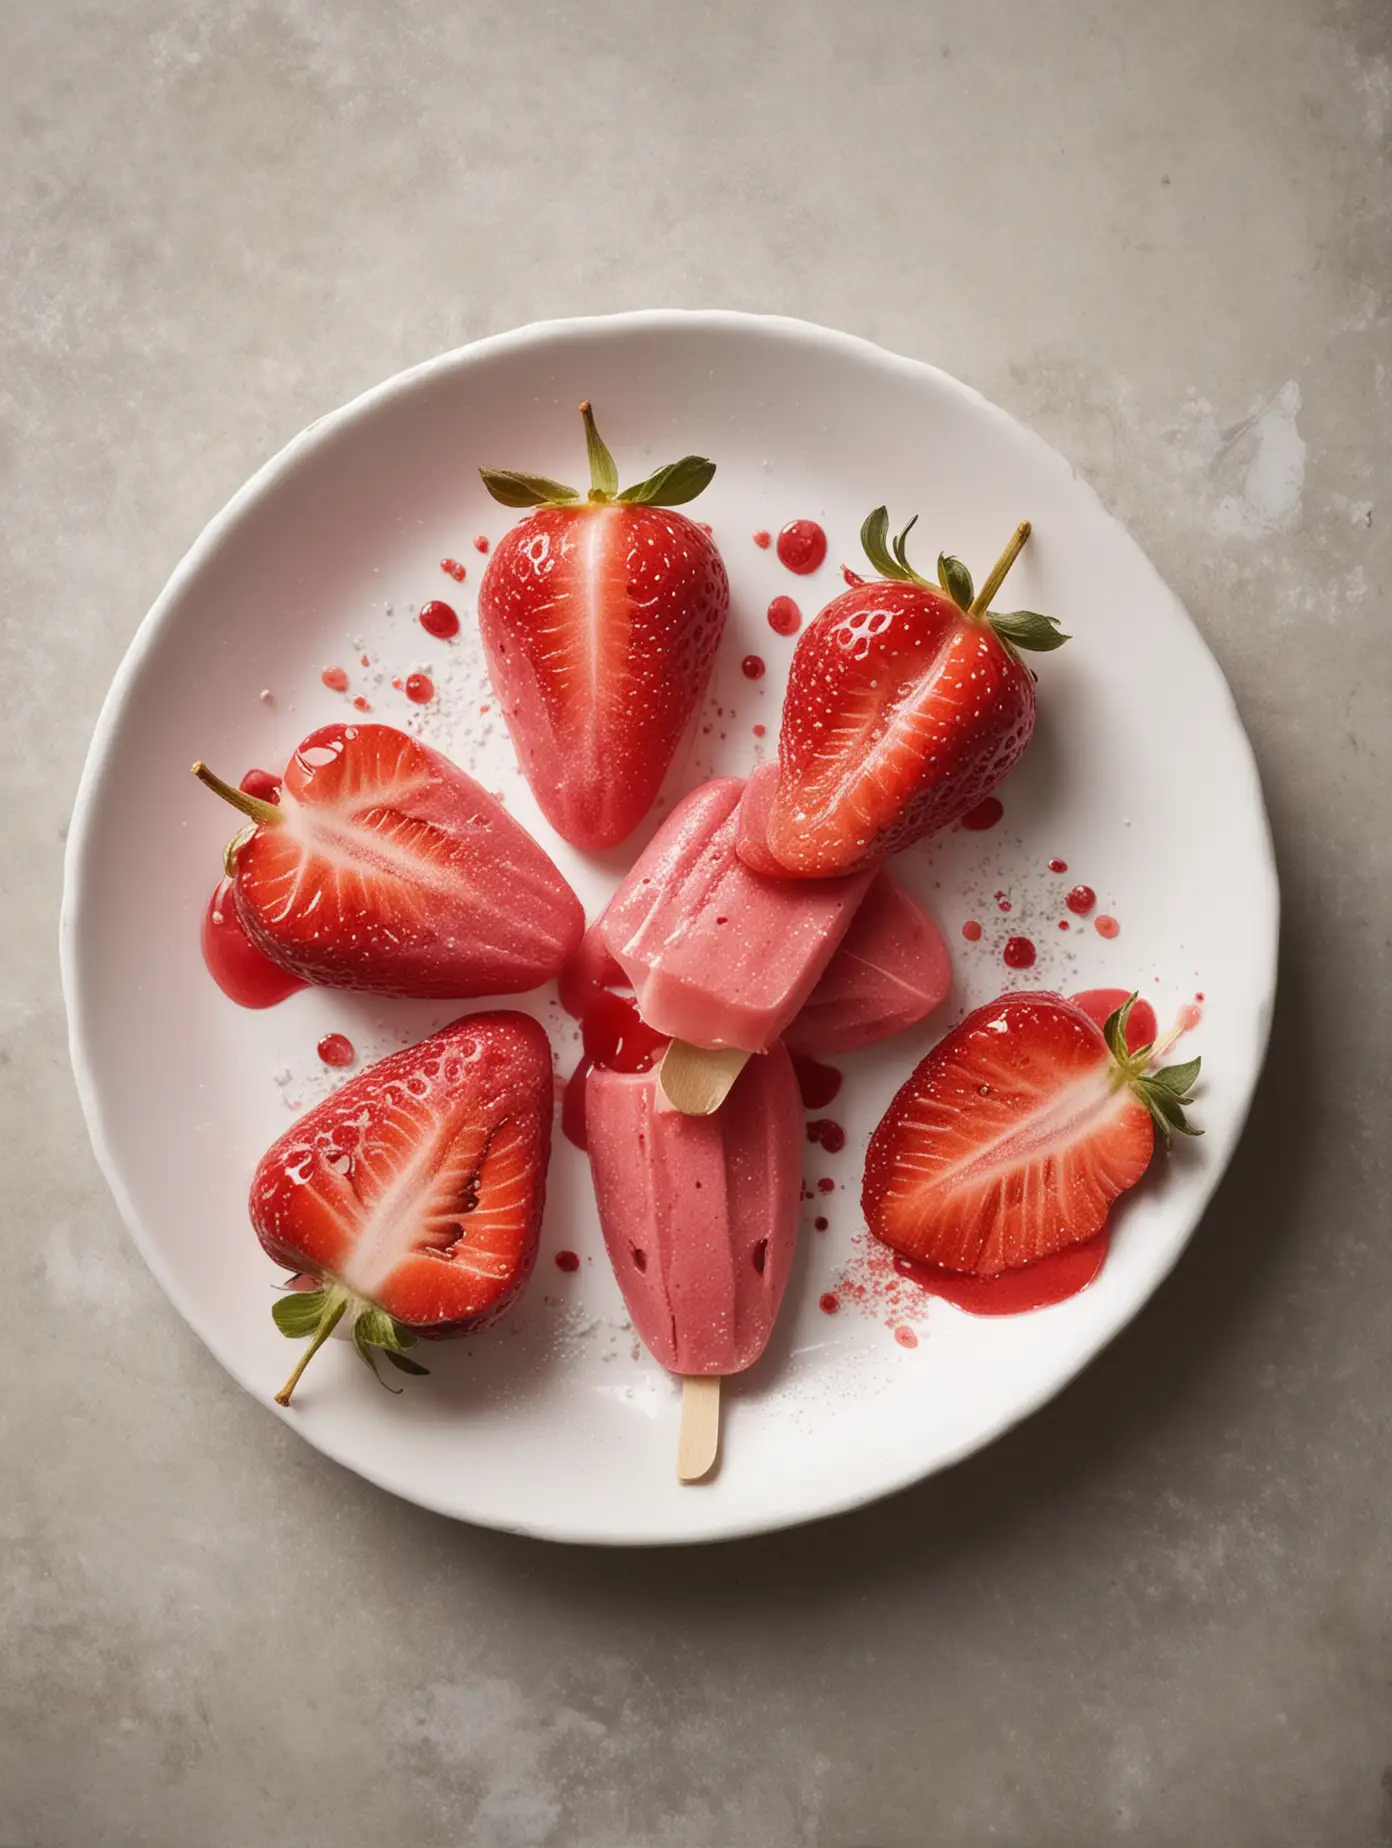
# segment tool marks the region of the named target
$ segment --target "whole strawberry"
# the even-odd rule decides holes
[[[588,495],[547,478],[489,469],[479,471],[490,493],[505,506],[535,509],[495,547],[480,588],[478,617],[490,671],[524,773],[547,820],[572,844],[589,850],[612,846],[627,837],[648,814],[675,751],[703,699],[730,601],[725,567],[709,534],[673,508],[699,496],[714,474],[713,462],[690,455],[620,493],[617,469],[586,404],[582,405],[592,482]]]
[[[740,852],[756,870],[806,877],[838,874],[865,867],[960,818],[994,789],[1022,756],[1033,733],[1036,711],[1034,679],[1018,651],[1057,649],[1066,639],[1053,619],[1031,612],[993,613],[988,606],[1031,530],[1023,523],[978,594],[962,562],[940,555],[937,586],[922,578],[908,563],[905,548],[913,520],[890,545],[886,510],[881,506],[863,523],[862,543],[881,580],[858,584],[833,600],[803,633],[794,654],[782,719],[776,783],[745,816]]]

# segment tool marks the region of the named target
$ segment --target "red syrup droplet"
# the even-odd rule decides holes
[[[907,1325],[901,1324],[894,1329],[894,1337],[898,1345],[907,1349],[915,1349],[918,1345],[918,1338],[914,1330]]]
[[[838,1297],[832,1292],[824,1292],[819,1296],[818,1303],[820,1309],[824,1314],[831,1315],[838,1312],[840,1305]]]
[[[281,778],[263,770],[253,768],[249,770],[241,780],[239,786],[242,791],[259,799],[278,804],[280,794]]]
[[[768,605],[767,618],[770,628],[780,635],[791,636],[798,632],[802,620],[800,608],[793,598],[786,596],[777,596]]]
[[[818,569],[825,559],[827,550],[827,537],[822,527],[815,521],[800,519],[791,522],[780,531],[777,541],[777,554],[784,567],[798,575],[807,575]]]
[[[843,578],[848,587],[858,587],[867,581],[864,576],[843,564],[840,569]]]
[[[562,1108],[562,1130],[567,1139],[582,1150],[588,1147],[585,1120],[585,1082],[590,1069],[597,1067],[625,1073],[639,1073],[650,1069],[667,1043],[666,1037],[655,1032],[644,1024],[633,1001],[591,985],[590,997],[584,1004],[581,1020],[583,1056],[565,1087]]]
[[[752,728],[753,735],[757,738],[763,738],[766,734],[766,726],[761,723],[756,723]]]
[[[825,1176],[818,1179],[817,1184],[818,1191],[824,1193],[829,1193],[835,1189],[836,1182],[830,1177]]]
[[[767,529],[759,529],[752,534],[753,543],[761,549],[768,549],[772,542],[772,535]]]
[[[1119,934],[1120,927],[1118,922],[1113,916],[1102,914],[1095,919],[1095,929],[1099,935],[1108,940],[1115,939]]]
[[[762,678],[766,671],[766,665],[761,657],[752,654],[744,657],[741,664],[742,672],[747,679],[754,680]]]
[[[467,575],[466,567],[458,561],[451,557],[447,557],[441,560],[441,569],[456,582],[463,582]]]
[[[274,1005],[308,985],[273,962],[252,944],[242,927],[235,908],[231,882],[224,878],[215,889],[201,920],[201,951],[210,974],[227,998],[246,1008],[261,1009]]]
[[[1013,969],[1024,969],[1033,966],[1036,960],[1037,953],[1034,943],[1028,938],[1020,936],[1008,938],[1002,953],[1004,962]]]
[[[970,942],[978,942],[982,935],[982,927],[979,921],[972,919],[964,922],[961,928],[961,933],[964,939]]]
[[[984,1316],[1017,1314],[1058,1303],[1082,1291],[1095,1280],[1104,1265],[1109,1245],[1109,1233],[1104,1232],[1089,1241],[995,1277],[981,1277],[946,1270],[896,1255],[893,1261],[895,1271],[935,1295],[972,1314]]]
[[[1096,905],[1096,893],[1091,887],[1080,884],[1071,889],[1065,897],[1065,903],[1068,909],[1078,916],[1086,916]]]
[[[352,702],[355,709],[361,712],[366,712],[371,710],[370,703],[365,696],[360,694],[355,696]]]
[[[794,1052],[790,1054],[804,1108],[812,1111],[825,1109],[840,1092],[844,1076],[839,1069],[821,1063],[807,1056]]]
[[[580,1259],[578,1254],[572,1250],[566,1249],[555,1253],[555,1266],[564,1273],[576,1273],[580,1266]]]
[[[828,1154],[839,1153],[845,1146],[846,1136],[844,1129],[831,1118],[817,1118],[807,1124],[807,1138],[810,1143],[821,1146]]]
[[[321,680],[324,686],[330,690],[342,693],[348,690],[349,680],[346,670],[339,666],[329,666],[324,668],[321,674]]]
[[[820,1232],[825,1232],[829,1226],[829,1221],[825,1216],[819,1215],[814,1220],[814,1229]]]
[[[443,601],[433,600],[421,607],[418,619],[422,628],[435,638],[448,640],[458,635],[461,621],[453,607]]]
[[[435,690],[434,683],[428,675],[418,672],[408,676],[405,682],[405,694],[413,703],[422,704],[428,703],[434,696]]]
[[[482,554],[487,554],[491,543],[486,535],[480,534],[475,536],[473,543],[476,550]]]
[[[334,1032],[326,1035],[318,1042],[317,1053],[323,1064],[332,1067],[346,1067],[352,1064],[355,1058],[355,1050],[350,1040],[341,1033]]]
[[[1187,1003],[1180,1008],[1178,1018],[1178,1025],[1181,1032],[1191,1031],[1199,1025],[1202,1019],[1202,1010],[1196,1003]],[[1133,1008],[1133,1017],[1136,1010]]]
[[[984,831],[995,827],[1003,817],[1003,806],[1000,800],[994,796],[988,796],[964,814],[961,818],[962,827],[971,831]]]
[[[1057,875],[1068,872],[1068,865],[1066,861],[1058,858],[1053,858],[1048,863],[1049,870]]]

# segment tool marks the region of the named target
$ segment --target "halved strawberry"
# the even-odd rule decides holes
[[[728,583],[723,562],[708,532],[671,508],[696,498],[714,474],[714,463],[691,455],[619,493],[617,469],[583,404],[592,482],[588,497],[551,479],[482,469],[488,491],[505,505],[537,509],[497,543],[478,594],[480,626],[492,678],[524,773],[546,817],[564,838],[583,849],[604,848],[622,841],[646,817],[683,734],[703,699],[728,611]]]
[[[1015,993],[975,1010],[920,1063],[894,1099],[868,1145],[862,1200],[867,1223],[882,1240],[907,1257],[955,1271],[990,1277],[1032,1263],[1097,1235],[1115,1198],[1139,1180],[1150,1162],[1157,1127],[1167,1145],[1173,1132],[1193,1134],[1183,1112],[1201,1061],[1147,1072],[1152,1046],[1131,1054],[1125,1037],[1134,996],[1100,1028],[1082,1009],[1054,994]]]
[[[781,727],[777,786],[744,816],[741,854],[756,871],[778,866],[797,877],[827,876],[867,866],[957,819],[991,792],[1017,762],[1033,735],[1036,709],[1034,682],[1018,651],[1054,649],[1066,639],[1052,619],[1029,612],[992,614],[989,604],[1030,531],[1023,523],[978,594],[962,562],[940,555],[936,587],[909,567],[904,548],[913,520],[890,546],[885,508],[877,508],[862,526],[862,543],[883,580],[859,584],[832,600],[800,637],[793,659]]]
[[[406,1372],[425,1371],[401,1355],[420,1336],[433,1339],[468,1333],[486,1324],[516,1296],[534,1268],[555,1103],[550,1048],[544,1029],[528,1015],[502,1011],[468,1016],[364,1070],[295,1124],[263,1157],[250,1188],[250,1215],[259,1240],[271,1258],[319,1287],[284,1295],[273,1307],[282,1333],[313,1339],[277,1400],[286,1405],[308,1361],[341,1319],[351,1316],[355,1345],[371,1367],[375,1347]]]
[[[194,773],[252,820],[226,850],[238,918],[252,943],[280,966],[310,983],[397,996],[452,998],[525,992],[556,975],[584,932],[580,903],[543,850],[478,783],[421,741],[387,726],[334,724],[306,737],[287,768],[278,804],[233,789],[198,763]]]

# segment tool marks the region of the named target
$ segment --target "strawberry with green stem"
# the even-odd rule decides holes
[[[756,871],[804,877],[830,876],[870,865],[959,819],[1001,783],[1029,745],[1036,719],[1035,684],[1021,651],[1050,651],[1067,640],[1054,619],[1027,610],[1000,614],[989,607],[1032,529],[1022,522],[979,591],[961,560],[940,554],[935,585],[909,565],[906,547],[914,519],[890,542],[887,511],[880,506],[863,522],[862,543],[880,578],[855,585],[830,602],[800,637],[792,662],[780,734],[778,763],[752,777],[742,824],[740,853]]]
[[[586,401],[581,407],[592,481],[587,494],[549,478],[493,469],[479,471],[490,494],[506,506],[532,510],[494,548],[479,591],[480,628],[492,679],[525,776],[545,816],[563,837],[581,849],[605,849],[625,839],[642,822],[704,697],[729,608],[725,567],[708,532],[674,509],[697,498],[716,472],[713,461],[689,455],[620,491],[618,471]]]

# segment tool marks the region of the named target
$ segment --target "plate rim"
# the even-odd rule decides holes
[[[791,1529],[855,1510],[903,1491],[983,1450],[1058,1396],[1127,1328],[1167,1280],[1201,1223],[1244,1135],[1268,1053],[1278,985],[1281,895],[1270,817],[1256,755],[1226,674],[1201,627],[1124,523],[1102,501],[1096,489],[1038,432],[975,388],[930,362],[894,352],[869,339],[797,317],[740,310],[661,308],[543,319],[466,343],[401,370],[305,425],[262,464],[203,526],[131,636],[99,710],[75,794],[64,852],[58,947],[69,1059],[92,1151],[127,1233],[176,1312],[236,1383],[326,1457],[387,1492],[438,1514],[496,1531],[567,1544],[634,1547],[712,1544]],[[1206,655],[1238,735],[1261,828],[1257,846],[1264,929],[1253,927],[1253,960],[1262,963],[1254,1056],[1243,1095],[1235,1096],[1231,1148],[1200,1189],[1188,1225],[1145,1290],[1066,1360],[1060,1372],[982,1428],[922,1465],[898,1470],[871,1487],[857,1486],[781,1512],[733,1516],[702,1532],[636,1535],[597,1522],[579,1528],[541,1520],[511,1521],[463,1511],[426,1491],[404,1488],[272,1405],[201,1323],[142,1224],[117,1166],[87,1045],[75,943],[84,903],[91,812],[135,681],[181,599],[228,533],[304,456],[383,403],[405,395],[431,377],[511,352],[586,333],[621,337],[679,329],[686,332],[739,330],[837,348],[847,357],[945,388],[1025,445],[1035,463],[1066,472],[1099,516],[1124,536]]]

